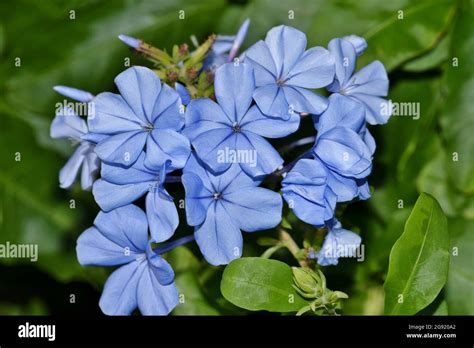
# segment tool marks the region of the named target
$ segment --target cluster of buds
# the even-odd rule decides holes
[[[323,273],[319,270],[316,272],[307,268],[302,268],[292,267],[294,284],[293,286],[301,296],[308,300],[312,300],[309,305],[305,306],[298,311],[297,315],[301,315],[310,311],[317,315],[337,315],[336,310],[340,308],[340,299],[348,299],[348,295],[340,291],[333,291],[327,288],[326,287],[326,279]]]
[[[174,45],[171,54],[165,51],[155,47],[141,40],[124,35],[119,35],[120,40],[140,53],[153,64],[153,69],[163,82],[174,88],[186,90],[190,98],[209,97],[213,96],[213,72],[203,69],[204,65],[204,61],[216,39],[216,35],[211,35],[201,44],[196,46],[194,50],[190,51],[188,45],[184,43],[180,45]]]

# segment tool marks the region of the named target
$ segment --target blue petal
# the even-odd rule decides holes
[[[252,100],[252,95],[255,88],[255,83],[253,69],[251,65],[242,63],[238,64],[228,63],[223,65],[216,71],[214,88],[217,101],[220,106],[233,122],[239,122],[248,110]]]
[[[320,116],[316,127],[319,133],[321,134],[331,129],[339,126],[349,128],[358,133],[362,132],[365,127],[365,111],[363,105],[348,97],[335,93],[329,97],[329,105],[325,112]]]
[[[264,42],[260,40],[248,49],[245,52],[245,57],[244,61],[249,63],[253,66],[254,70],[255,80],[256,86],[260,87],[269,84],[275,84],[277,79],[277,72],[274,61],[271,55],[271,53],[268,47]]]
[[[152,118],[151,122],[153,123],[155,129],[172,129],[177,131],[181,130],[184,124],[184,106],[182,106],[179,94],[174,89],[164,83],[157,100],[154,101],[154,105],[152,113]]]
[[[180,83],[176,82],[175,85],[175,89],[179,95],[183,104],[186,105],[188,105],[192,98],[191,97],[186,87]]]
[[[375,61],[356,72],[347,83],[346,90],[347,95],[356,93],[361,94],[365,94],[375,96],[387,96],[388,93],[389,83],[386,71],[383,65],[380,61]]]
[[[86,103],[92,100],[94,96],[90,93],[82,90],[66,86],[62,86],[58,85],[59,86],[54,86],[53,88],[57,93],[62,94],[62,95],[75,100]]]
[[[99,213],[94,221],[95,226],[104,236],[118,245],[123,247],[127,247],[132,251],[139,253],[144,253],[148,244],[148,225],[145,213],[138,207],[132,204],[118,208],[108,213],[100,212]]]
[[[130,315],[137,306],[137,293],[138,285],[143,274],[147,269],[145,262],[133,262],[121,267],[112,273],[106,282],[99,303],[101,310],[107,315]]]
[[[139,156],[143,151],[148,136],[147,132],[140,130],[136,131],[132,131],[120,133],[109,137],[97,145],[95,150],[97,154],[102,161],[128,167],[134,164]]]
[[[90,132],[104,134],[108,134],[112,135],[117,133],[135,130],[141,130],[144,123],[139,117],[138,118],[130,107],[120,95],[107,92],[103,92],[95,97],[92,102],[94,106],[94,112],[88,115],[88,127]]]
[[[139,256],[143,254],[143,252],[129,249],[110,240],[95,227],[89,228],[80,235],[77,241],[76,251],[79,263],[84,266],[92,265],[99,266],[113,266],[128,263],[135,260]]]
[[[287,26],[281,25],[271,29],[267,34],[265,41],[275,63],[278,78],[286,77],[290,71],[295,65],[304,53],[307,44],[306,35],[302,32],[294,28]]]
[[[188,138],[181,134],[171,129],[154,129],[151,133],[147,140],[146,154],[144,163],[146,167],[152,170],[160,170],[164,163],[171,161],[170,169],[179,169],[183,168],[190,154],[191,149]]]
[[[223,207],[221,203],[214,203],[209,208],[204,223],[195,229],[195,233],[196,241],[205,259],[211,264],[216,266],[226,264],[235,259],[239,258],[242,254],[243,241],[241,232]]]
[[[345,177],[336,173],[332,171],[328,171],[328,185],[331,189],[337,196],[337,202],[347,202],[353,200],[357,196],[359,191],[356,180],[352,178]]]
[[[324,163],[330,169],[341,175],[359,178],[365,177],[370,173],[372,165],[371,162],[371,155],[370,151],[358,134],[348,128],[336,127],[318,136],[314,150],[316,154]]]
[[[361,242],[360,236],[350,231],[341,228],[339,223],[336,223],[337,227],[333,227],[327,235],[322,247],[317,256],[318,260],[318,264],[325,266],[330,265],[338,265],[338,257],[354,257],[355,253]]]
[[[152,186],[153,186],[154,182],[142,182],[119,185],[111,183],[102,179],[98,179],[93,186],[93,192],[94,198],[102,210],[107,211],[133,203],[135,201],[149,191]]]
[[[179,293],[174,283],[167,285],[160,284],[151,267],[146,267],[138,284],[137,299],[138,297],[138,307],[142,315],[167,315],[179,304]]]
[[[90,190],[96,178],[96,174],[99,170],[100,166],[100,161],[98,157],[93,150],[91,145],[89,152],[86,155],[83,162],[81,173],[81,188],[84,190]]]
[[[75,114],[73,110],[69,108],[61,108],[57,113],[55,117],[52,122],[50,129],[50,136],[55,139],[62,138],[70,138],[78,140],[82,136],[88,132],[86,122],[82,118]]]
[[[86,155],[89,151],[90,144],[81,144],[75,151],[64,166],[59,173],[59,180],[61,188],[69,188],[73,185],[79,171],[79,170],[85,159]]]
[[[217,185],[218,181],[215,176],[210,173],[206,168],[204,163],[196,156],[195,152],[192,152],[185,167],[183,169],[183,174],[190,173],[197,175],[201,181],[204,187],[211,192],[213,191],[215,186]]]
[[[291,109],[287,100],[284,92],[282,88],[275,84],[269,84],[257,88],[254,92],[253,97],[256,103],[260,109],[265,115],[282,118],[286,120],[291,117],[291,112],[296,109]]]
[[[302,113],[320,114],[325,111],[328,105],[328,102],[326,98],[318,94],[300,87],[292,86],[285,86],[281,89],[283,89],[285,97],[289,105],[289,109]]]
[[[210,99],[200,98],[202,99],[196,99],[191,101],[187,108],[185,116],[185,126],[183,133],[192,141],[201,134],[214,129],[229,129],[233,124],[232,120],[228,117],[221,107]]]
[[[204,220],[206,216],[208,208],[212,201],[213,192],[206,188],[200,178],[195,174],[191,172],[188,172],[182,175],[182,180],[185,190],[186,197],[185,201],[186,209],[186,216],[188,224],[192,226],[200,225]]]
[[[306,159],[301,159],[295,165],[282,182],[282,192],[285,199],[298,218],[307,223],[317,226],[323,226],[326,221],[333,218],[337,198],[335,193],[329,188],[327,178],[327,171],[323,164],[318,160]]]
[[[330,41],[328,46],[329,50],[335,59],[335,73],[336,79],[334,83],[327,88],[332,92],[339,92],[341,88],[345,86],[353,73],[356,65],[357,58],[355,49],[353,45],[348,41],[341,39],[337,38]]]
[[[132,166],[125,168],[120,166],[103,163],[101,169],[101,178],[106,181],[116,184],[121,185],[136,183],[148,182],[152,182],[156,181],[159,174],[159,172],[150,170],[144,166],[145,153],[141,153],[136,162]]]
[[[240,134],[237,138],[237,143],[236,148],[240,153],[244,154],[239,161],[240,166],[246,173],[252,177],[257,177],[271,173],[281,166],[284,162],[282,158],[269,142],[262,137],[251,132],[247,132]]]
[[[161,90],[161,82],[158,76],[151,70],[145,67],[138,66],[134,66],[120,73],[115,79],[115,83],[122,97],[140,120],[144,123],[152,123],[153,113],[153,108]]]
[[[388,101],[380,97],[364,94],[355,93],[350,95],[350,97],[360,102],[364,105],[365,109],[365,117],[367,122],[372,125],[382,124],[386,124],[392,113],[392,104]]]
[[[230,167],[231,163],[227,161],[222,161],[220,154],[226,150],[231,150],[236,148],[236,134],[229,128],[225,129],[216,129],[203,133],[193,140],[192,144],[199,158],[215,173],[219,173],[225,171]]]
[[[152,239],[156,242],[162,242],[169,239],[174,233],[179,224],[179,219],[176,207],[173,201],[169,199],[169,196],[161,192],[162,189],[156,188],[155,187],[154,192],[149,192],[146,197],[146,210]]]
[[[158,281],[162,285],[166,285],[171,284],[174,280],[175,275],[173,270],[169,263],[162,257],[158,254],[151,248],[151,244],[149,243],[146,253],[147,258],[150,269]]]
[[[368,45],[367,46],[367,41],[363,38],[356,35],[351,35],[343,37],[343,39],[350,42],[354,47],[356,51],[357,56],[359,56],[364,52]]]
[[[226,192],[223,194],[222,203],[225,209],[239,228],[247,232],[252,232],[272,228],[278,225],[281,221],[282,201],[280,194],[264,188],[256,187],[251,187],[232,192]]]
[[[299,127],[301,116],[295,112],[291,114],[289,119],[285,120],[278,118],[272,118],[263,114],[257,106],[252,106],[242,120],[240,126],[243,132],[247,132],[249,131],[264,137],[271,138],[277,138],[284,137],[297,131]]]
[[[284,84],[288,85],[307,88],[319,88],[327,86],[333,81],[335,72],[335,64],[334,57],[325,49],[321,47],[314,47],[305,52],[291,70],[288,78]]]

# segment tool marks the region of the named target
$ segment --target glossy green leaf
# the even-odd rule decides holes
[[[293,278],[290,266],[280,261],[275,260],[250,257],[233,260],[226,268],[222,276],[221,291],[224,297],[236,306],[252,311],[261,310],[265,310],[275,312],[296,312],[304,306],[308,304],[296,291],[293,287]]]
[[[462,5],[451,35],[450,58],[445,66],[445,78],[443,82],[445,97],[443,101],[444,106],[441,121],[443,136],[446,142],[448,158],[446,162],[453,184],[460,190],[470,194],[474,194],[474,136],[474,121],[472,103],[474,99],[474,64],[472,64],[472,52],[474,52],[474,36],[469,34],[474,31],[474,12],[472,1],[459,1]]]
[[[416,203],[405,225],[404,232],[393,246],[390,257],[388,274],[384,285],[385,297],[385,313],[392,315],[413,315],[431,303],[436,297],[446,282],[448,273],[449,259],[449,237],[446,217],[435,199],[428,194],[422,193]]]
[[[448,223],[451,237],[450,262],[448,281],[446,285],[445,290],[449,313],[451,315],[474,315],[474,276],[473,272],[474,264],[474,221],[461,219],[450,219]]]

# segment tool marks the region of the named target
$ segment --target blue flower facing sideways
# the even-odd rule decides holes
[[[174,272],[170,265],[156,251],[152,250],[148,236],[148,225],[146,216],[141,209],[133,205],[128,205],[116,209],[108,213],[100,212],[94,222],[94,226],[86,230],[78,239],[76,248],[78,259],[81,265],[109,266],[122,266],[111,274],[106,283],[99,303],[101,310],[108,315],[129,315],[138,307],[142,315],[166,315],[178,304],[179,296],[174,280]]]
[[[107,212],[112,210],[132,203],[142,196],[146,195],[146,213],[150,226],[150,230],[152,238],[155,242],[161,242],[170,238],[174,233],[179,223],[179,219],[177,210],[172,198],[164,187],[166,174],[173,170],[169,166],[169,161],[164,164],[160,170],[151,170],[144,166],[145,159],[145,155],[143,152],[131,167],[126,168],[110,165],[103,163],[101,170],[101,178],[94,183],[93,188],[94,197],[101,209]]]
[[[238,165],[234,164],[224,173],[216,176],[205,169],[196,157],[192,155],[183,171],[182,179],[186,194],[185,198],[186,214],[188,224],[195,227],[195,239],[206,260],[213,265],[219,265],[226,264],[242,255],[243,242],[241,230],[251,232],[273,228],[281,222],[282,203],[281,195],[265,188],[257,187],[259,182],[252,179],[242,171]]]
[[[335,39],[331,40],[328,47],[330,51],[335,58],[336,76],[332,84],[326,88],[331,92],[340,94],[346,97],[359,102],[363,105],[365,113],[365,118],[368,123],[373,125],[386,123],[391,115],[391,104],[383,98],[388,95],[389,81],[384,66],[380,61],[375,61],[364,67],[354,74],[357,58],[365,40],[357,37],[352,36],[346,39]]]
[[[228,63],[218,69],[215,76],[215,92],[217,103],[205,98],[192,100],[186,109],[184,134],[189,138],[199,158],[216,174],[226,171],[233,163],[238,163],[247,174],[254,177],[271,173],[283,163],[281,156],[264,137],[275,138],[285,136],[297,130],[300,119],[299,114],[293,113],[288,120],[271,118],[264,115],[256,105],[251,106],[252,102],[252,95],[255,87],[254,70],[249,64],[238,63],[240,64]]]
[[[339,257],[355,257],[357,249],[359,248],[361,241],[361,237],[353,232],[342,228],[341,223],[335,219],[328,223],[328,232],[320,250],[316,255],[319,265],[325,266],[332,265],[337,265]]]
[[[319,114],[327,108],[327,102],[325,98],[311,91],[310,89],[325,87],[333,81],[335,72],[334,57],[325,49],[321,47],[316,47],[306,50],[307,41],[305,33],[291,27],[282,25],[273,28],[268,32],[265,41],[261,40],[249,48],[245,53],[244,62],[251,64],[255,70],[256,89],[253,96],[260,110],[267,115],[287,119],[291,112]]]
[[[61,188],[68,188],[72,186],[80,170],[81,170],[81,186],[83,190],[90,190],[95,179],[95,175],[99,169],[101,162],[94,151],[96,139],[88,139],[90,136],[86,122],[69,107],[62,107],[56,114],[51,125],[50,132],[51,137],[57,139],[69,139],[78,143],[79,145],[75,152],[60,171],[59,180]],[[73,88],[64,86],[56,86],[54,89],[59,93],[83,103],[89,102],[94,96],[87,92]]]
[[[162,84],[158,76],[151,69],[136,66],[126,70],[116,77],[115,82],[120,92],[120,95],[107,92],[97,95],[92,101],[95,106],[95,114],[88,118],[88,125],[91,132],[107,135],[105,139],[99,142],[96,147],[96,153],[104,162],[125,167],[131,166],[143,152],[146,144],[146,154],[144,164],[151,169],[159,169],[167,160],[171,160],[174,168],[183,167],[189,155],[190,147],[188,139],[180,133],[184,123],[184,110],[177,92],[166,84]]]

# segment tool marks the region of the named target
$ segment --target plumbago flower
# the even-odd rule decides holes
[[[320,250],[316,255],[319,264],[323,266],[334,265],[338,265],[338,257],[355,257],[356,251],[359,247],[361,243],[361,239],[360,236],[351,231],[342,228],[341,223],[335,219],[328,223],[328,233]]]
[[[213,265],[227,264],[234,259],[239,258],[242,253],[243,243],[241,230],[252,232],[272,228],[279,224],[281,220],[282,201],[280,194],[264,188],[258,187],[259,182],[246,175],[237,164],[232,165],[226,172],[217,176],[206,170],[196,157],[192,155],[184,169],[182,179],[186,194],[186,215],[188,224],[195,227],[195,239],[206,260]]]
[[[94,197],[101,209],[107,212],[134,202],[139,198],[146,194],[146,210],[147,218],[150,224],[151,235],[154,241],[161,242],[170,238],[178,226],[179,222],[178,212],[172,198],[164,187],[166,175],[171,170],[169,161],[164,164],[160,170],[151,170],[144,166],[145,158],[145,154],[142,153],[137,160],[131,167],[125,168],[118,166],[114,166],[103,163],[101,170],[101,178],[94,183],[93,190]]]
[[[143,315],[161,315],[168,314],[178,303],[179,297],[177,289],[174,283],[174,271],[166,260],[162,258],[158,252],[152,250],[148,236],[148,223],[144,212],[135,205],[127,205],[108,212],[100,212],[94,222],[94,226],[88,229],[77,239],[77,256],[81,265],[109,266],[122,266],[111,274],[106,283],[99,303],[101,310],[107,315],[130,315],[137,306]]]
[[[50,137],[57,139],[69,139],[78,143],[78,147],[66,164],[60,171],[59,176],[60,188],[70,188],[73,184],[80,170],[81,170],[81,186],[83,190],[90,190],[94,181],[96,172],[100,169],[100,160],[94,151],[97,137],[93,138],[89,132],[86,122],[69,107],[61,107],[52,122],[50,130]],[[83,103],[87,103],[92,100],[93,95],[87,92],[73,88],[64,86],[56,86],[54,89],[59,93],[65,96]]]
[[[374,61],[354,74],[356,64],[357,56],[361,54],[367,45],[364,39],[356,36],[352,36],[347,38],[331,40],[328,47],[330,51],[335,58],[336,76],[332,84],[326,88],[331,92],[340,94],[359,102],[364,106],[365,112],[365,118],[367,122],[373,125],[386,123],[391,114],[391,104],[382,98],[388,95],[389,81],[383,64],[379,61]]]
[[[239,59],[235,59],[249,27],[249,20],[243,23],[236,36],[211,36],[191,53],[186,44],[175,45],[171,54],[132,37],[120,35],[119,39],[151,60],[154,70],[143,67],[131,67],[117,76],[115,82],[120,94],[105,92],[95,97],[87,92],[60,86],[55,89],[68,97],[93,105],[95,109],[86,122],[66,107],[59,111],[51,125],[51,137],[76,139],[80,145],[60,174],[60,187],[70,187],[82,165],[82,188],[92,188],[94,197],[101,209],[92,227],[83,232],[77,243],[77,255],[81,265],[120,266],[107,280],[99,305],[105,314],[130,315],[137,307],[143,315],[169,314],[178,303],[178,291],[174,283],[174,271],[162,255],[179,245],[195,240],[206,262],[215,265],[224,265],[241,256],[243,251],[243,232],[255,232],[276,227],[282,220],[283,197],[298,219],[327,231],[324,243],[308,247],[308,259],[316,259],[321,266],[336,265],[339,257],[353,257],[362,240],[358,235],[343,228],[335,216],[337,203],[370,198],[368,179],[376,146],[366,124],[386,123],[390,114],[382,111],[389,86],[385,70],[381,62],[374,62],[354,74],[356,59],[368,46],[364,39],[354,35],[330,41],[329,50],[320,47],[308,48],[305,33],[287,26],[277,26],[268,32],[265,40],[252,45]],[[317,131],[313,147],[285,166],[283,158],[267,139],[284,137],[297,132],[303,112],[309,114]],[[192,235],[155,247],[171,238],[179,225],[179,216],[173,199],[164,186],[166,182],[183,183],[187,224],[195,228]],[[272,185],[281,176],[282,195],[259,185],[270,176]],[[333,93],[327,98],[312,91],[323,86]],[[295,146],[310,144],[306,138],[294,141]],[[102,176],[93,183],[100,164]],[[142,204],[145,211],[133,204]]]
[[[253,177],[269,174],[281,166],[283,160],[277,151],[263,137],[274,138],[281,137],[292,133],[299,127],[300,116],[294,112],[287,121],[268,117],[262,113],[258,107],[252,104],[252,95],[255,89],[254,70],[250,65],[229,63],[222,66],[217,70],[215,78],[215,93],[218,104],[209,99],[200,99],[192,100],[186,109],[186,125],[183,133],[188,136],[199,158],[215,173],[220,173],[228,169],[232,164],[237,162],[245,173]]]
[[[120,95],[107,92],[97,95],[92,101],[95,106],[95,115],[87,120],[91,132],[107,135],[105,139],[98,143],[95,150],[100,159],[106,163],[128,167],[134,164],[144,150],[146,143],[146,154],[144,164],[151,169],[159,169],[167,160],[171,160],[173,168],[182,168],[189,155],[190,147],[188,139],[179,132],[184,124],[183,111],[178,93],[167,85],[162,85],[158,76],[150,69],[143,67],[131,67],[120,74],[115,78],[115,83],[120,91]]]
[[[327,86],[333,81],[335,71],[334,58],[326,49],[319,47],[311,48],[305,51],[307,43],[306,34],[294,28],[282,25],[271,29],[267,34],[265,41],[259,41],[246,51],[244,61],[252,65],[255,70],[256,89],[253,96],[258,106],[264,114],[285,119],[289,118],[289,110],[304,113],[320,114],[327,108],[327,102],[325,98],[309,90]]]

